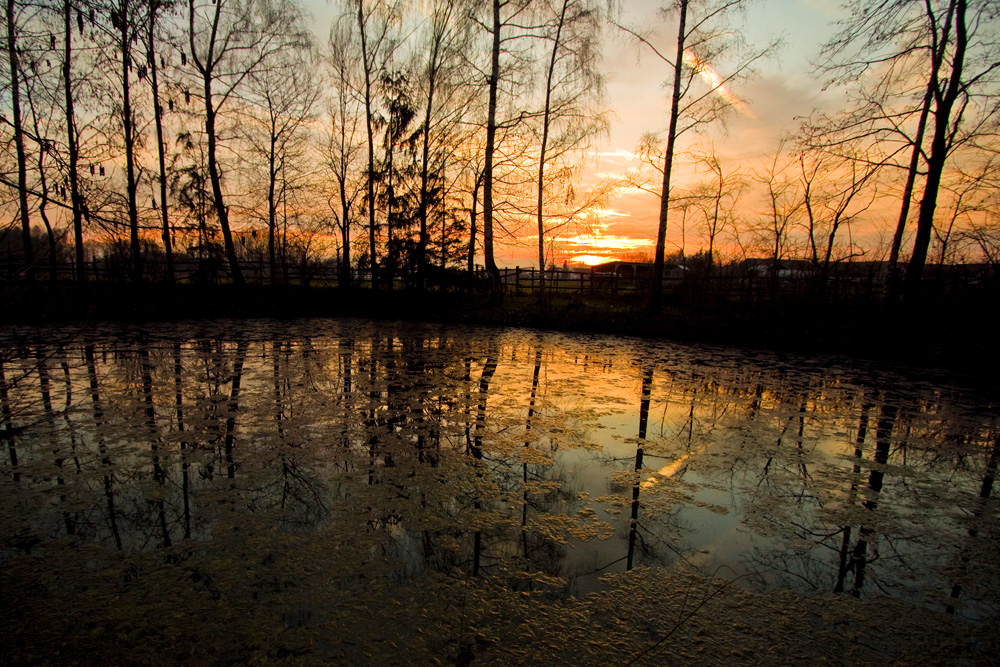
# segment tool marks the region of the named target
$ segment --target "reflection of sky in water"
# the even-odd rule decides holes
[[[639,566],[692,567],[752,585],[864,594],[884,592],[936,605],[960,601],[963,614],[994,603],[995,562],[987,548],[998,528],[990,481],[995,397],[940,378],[822,359],[596,336],[354,321],[253,322],[71,330],[10,330],[3,363],[8,380],[20,378],[10,394],[19,467],[4,460],[5,495],[20,494],[26,480],[49,498],[27,514],[40,540],[56,540],[72,520],[79,536],[109,547],[114,530],[127,549],[153,549],[164,532],[173,541],[183,540],[182,523],[191,522],[191,539],[211,540],[219,496],[254,512],[271,511],[297,530],[343,530],[402,563],[402,572],[470,565],[478,555],[485,571],[536,571],[566,578],[574,595],[599,589],[599,575],[626,569],[643,373],[652,370],[634,562]],[[103,456],[115,460],[118,525],[111,524],[100,480]],[[64,474],[69,449],[82,461],[78,478]],[[529,509],[524,513],[523,460],[527,462]],[[69,488],[74,513],[56,511]],[[27,517],[6,515],[2,527],[22,526]],[[38,363],[43,363],[49,395],[43,401]],[[187,442],[185,479],[177,447]],[[478,529],[483,540],[474,554],[471,536]],[[62,467],[53,483],[53,456]]]

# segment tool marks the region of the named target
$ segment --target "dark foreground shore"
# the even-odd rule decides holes
[[[993,375],[1000,359],[994,327],[989,324],[998,304],[991,298],[957,301],[938,300],[917,306],[886,303],[880,300],[831,303],[807,295],[739,301],[720,294],[681,293],[668,296],[659,312],[651,312],[642,294],[552,294],[543,299],[532,293],[508,293],[500,303],[492,303],[486,293],[349,290],[301,286],[167,285],[91,284],[83,288],[71,283],[38,285],[8,284],[0,286],[0,325],[100,321],[151,322],[187,319],[250,318],[349,317],[525,327],[673,339],[678,341],[749,346],[781,351],[842,354],[915,366],[940,367],[985,378]]]

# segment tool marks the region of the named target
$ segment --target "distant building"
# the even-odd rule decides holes
[[[592,270],[595,276],[617,276],[619,283],[642,282],[647,282],[653,279],[653,264],[648,262],[613,261],[593,266]],[[678,264],[664,264],[664,273],[663,277],[665,281],[682,280],[686,273],[686,268]]]

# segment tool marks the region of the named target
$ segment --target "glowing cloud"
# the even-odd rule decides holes
[[[641,483],[641,488],[649,488],[655,485],[662,480],[670,478],[681,472],[688,464],[691,459],[707,450],[707,445],[703,445],[696,450],[688,452],[676,460],[662,468],[645,481]]]
[[[685,49],[683,56],[685,63],[701,76],[702,80],[724,100],[744,115],[751,118],[755,117],[745,102],[728,89],[722,76],[710,65],[702,60],[689,49]]]
[[[612,218],[617,217],[626,218],[631,217],[631,213],[620,212],[612,209],[602,208],[594,208],[593,213],[599,218]]]
[[[577,236],[569,237],[559,240],[563,243],[573,246],[583,246],[589,249],[612,250],[632,250],[647,247],[654,245],[654,239],[613,236],[601,236],[597,237],[589,236]]]
[[[617,149],[617,150],[606,152],[593,152],[592,154],[597,157],[606,158],[620,158],[628,160],[633,160],[637,159],[637,156],[633,150]]]

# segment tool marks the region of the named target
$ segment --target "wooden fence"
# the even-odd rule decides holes
[[[825,301],[879,301],[885,293],[884,274],[875,268],[865,271],[833,273],[821,281],[816,275],[766,276],[729,267],[717,267],[710,280],[700,277],[685,277],[674,272],[663,283],[663,291],[667,296],[678,293],[696,297],[715,296],[739,301],[781,298],[818,299]],[[552,269],[544,271],[544,289],[552,293],[621,297],[649,293],[650,279],[584,268],[580,269]],[[995,289],[997,277],[978,271],[963,271],[930,266],[927,270],[927,292],[941,296],[962,295],[970,292]],[[339,285],[339,266],[325,263],[277,263],[278,284],[332,287]],[[230,281],[228,262],[214,257],[198,261],[183,259],[175,262],[174,273],[178,282],[198,284],[222,284]],[[486,291],[489,279],[484,269],[478,268],[471,277],[465,270],[432,268],[428,272],[425,283],[428,288],[443,291]],[[533,267],[509,267],[500,269],[501,283],[508,294],[530,294],[542,288],[542,274]],[[91,260],[86,266],[86,279],[97,282],[129,282],[131,278],[128,264],[110,257]],[[53,266],[43,260],[35,267],[35,280],[68,282],[76,280],[76,268],[74,262],[63,262]],[[245,280],[252,284],[269,284],[270,272],[267,261],[243,261],[240,266]],[[150,259],[143,266],[143,279],[152,283],[165,282],[167,277],[165,261]],[[14,283],[24,280],[23,265],[0,257],[0,280]],[[351,268],[352,284],[363,288],[371,285],[371,277],[367,270]],[[409,277],[395,276],[394,288],[404,288],[413,283]]]
[[[648,289],[648,281],[585,269],[551,269],[544,272],[544,288],[551,292],[633,292]],[[339,284],[339,267],[334,264],[312,263],[280,263],[276,265],[278,283],[285,284],[335,286]],[[201,261],[181,260],[174,263],[174,277],[178,282],[219,284],[230,281],[229,264],[223,260],[212,258]],[[427,282],[431,287],[446,288],[470,287],[484,289],[488,286],[488,277],[485,270],[479,267],[471,277],[465,270],[445,270],[435,267],[428,272]],[[99,258],[87,262],[85,270],[87,280],[98,282],[130,282],[131,276],[129,264],[111,258]],[[512,267],[500,269],[501,282],[507,292],[534,292],[542,287],[542,273],[533,268]],[[71,261],[52,265],[44,262],[36,264],[35,279],[39,281],[76,281],[76,264]],[[244,279],[251,284],[266,284],[270,282],[270,271],[267,261],[242,261],[239,266]],[[149,282],[165,282],[167,278],[166,263],[161,260],[149,260],[143,264],[143,279]],[[24,280],[24,267],[15,262],[0,260],[0,274],[8,283]],[[352,284],[361,286],[370,285],[371,276],[367,269],[354,267],[351,271]],[[410,277],[395,276],[395,286],[406,287]],[[668,286],[679,284],[680,280],[667,280],[664,284]],[[379,279],[385,281],[384,273]]]

